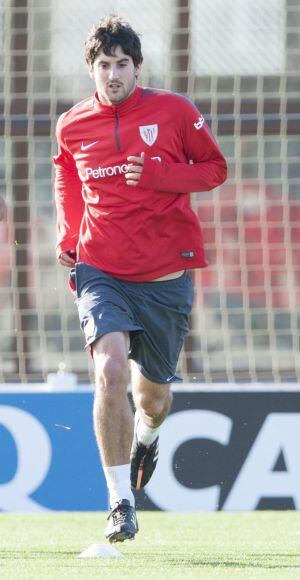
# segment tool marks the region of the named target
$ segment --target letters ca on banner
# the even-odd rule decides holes
[[[150,482],[137,498],[138,505],[145,509],[156,509],[187,512],[223,510],[288,509],[300,509],[300,468],[299,453],[300,427],[300,392],[285,392],[283,410],[281,406],[283,399],[279,392],[255,393],[237,392],[175,392],[172,412],[162,425],[160,436],[160,450],[157,468]],[[0,511],[44,511],[50,509],[85,509],[98,510],[107,508],[107,491],[99,460],[91,422],[92,393],[78,393],[73,392],[67,395],[47,394],[47,399],[41,394],[26,397],[26,411],[16,406],[16,396],[0,396],[0,447],[5,450],[5,441],[1,441],[5,429],[14,440],[17,458],[15,471],[0,483]],[[53,428],[58,409],[76,428],[72,439],[72,430],[58,434]],[[79,482],[71,502],[70,498],[74,477]],[[60,489],[59,497],[47,496],[56,489]],[[62,487],[61,479],[65,480],[70,472],[70,480]],[[65,468],[65,478],[58,477]],[[80,407],[80,422],[77,414]],[[66,446],[62,452],[62,443]]]

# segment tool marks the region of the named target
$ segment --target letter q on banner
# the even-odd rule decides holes
[[[0,509],[4,511],[17,512],[31,512],[50,511],[29,497],[42,483],[48,472],[50,465],[52,453],[51,443],[48,435],[42,424],[32,415],[16,407],[10,406],[0,406],[0,424],[4,426],[11,434],[14,440],[17,450],[17,469],[15,475],[8,483],[0,484]]]
[[[162,425],[160,433],[160,446],[158,464],[153,476],[145,489],[148,496],[160,509],[168,511],[186,512],[205,511],[214,511],[218,506],[220,490],[220,485],[211,486],[204,489],[190,489],[178,482],[173,471],[173,457],[178,447],[188,440],[201,438],[210,439],[224,445],[228,445],[232,427],[232,419],[217,412],[202,410],[191,410],[171,414]]]

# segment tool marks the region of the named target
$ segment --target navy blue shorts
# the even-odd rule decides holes
[[[105,334],[118,331],[128,332],[130,337],[130,346],[129,357],[137,363],[143,375],[148,379],[157,383],[168,383],[181,380],[176,374],[176,367],[184,339],[189,330],[188,317],[192,308],[194,292],[192,282],[187,272],[177,279],[154,282],[129,282],[113,278],[102,271],[84,263],[77,263],[75,269],[71,270],[70,275],[76,288],[77,298],[76,302],[78,309],[81,326],[88,346]]]

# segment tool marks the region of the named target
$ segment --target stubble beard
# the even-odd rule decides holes
[[[100,100],[102,100],[107,104],[116,105],[120,104],[126,100],[134,91],[136,87],[136,78],[134,78],[128,90],[125,89],[123,84],[121,82],[120,84],[120,88],[117,92],[116,96],[112,95],[110,91],[109,86],[106,88],[104,93],[99,94]]]

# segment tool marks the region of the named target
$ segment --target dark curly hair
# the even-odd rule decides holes
[[[143,60],[141,49],[141,43],[138,34],[132,28],[129,23],[124,20],[119,16],[113,14],[102,18],[98,24],[93,27],[89,34],[85,43],[85,59],[90,69],[93,65],[95,60],[102,50],[106,56],[113,56],[116,46],[121,46],[124,53],[131,57],[135,66],[141,64]]]

